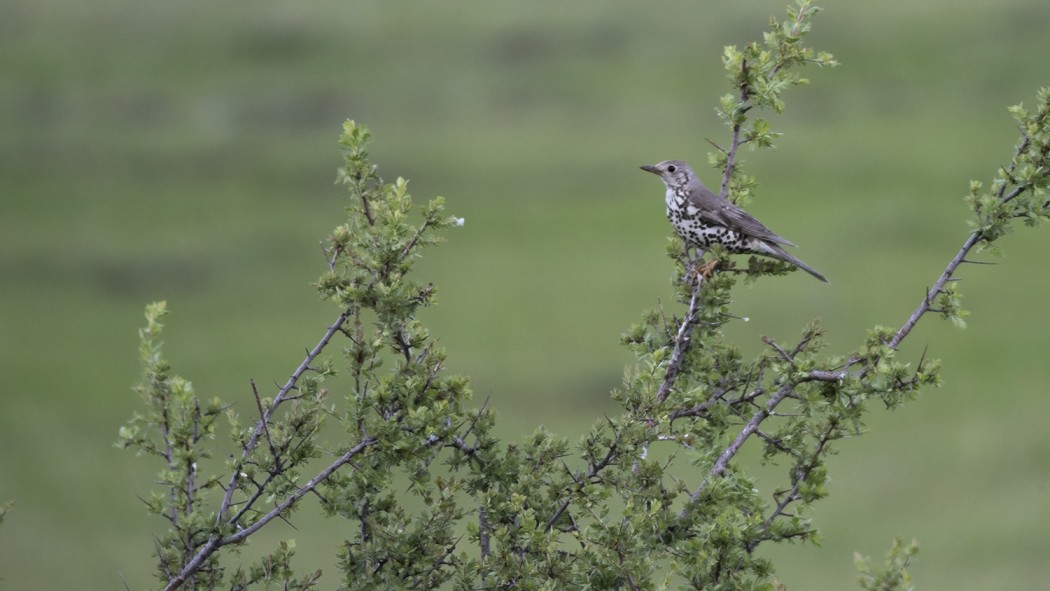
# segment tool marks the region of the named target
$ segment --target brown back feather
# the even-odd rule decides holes
[[[720,195],[709,190],[694,175],[689,184],[688,201],[699,209],[699,214],[704,220],[724,226],[747,235],[774,243],[795,246],[792,242],[778,235],[745,211]]]

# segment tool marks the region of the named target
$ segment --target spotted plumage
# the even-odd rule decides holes
[[[682,161],[668,160],[655,165],[645,165],[640,168],[659,176],[666,186],[665,200],[667,216],[677,234],[690,245],[703,249],[718,243],[732,253],[759,254],[789,263],[805,271],[822,281],[828,282],[823,275],[783,249],[780,245],[796,246],[789,241],[773,232],[752,216],[722,196],[714,193],[704,186],[690,167]]]

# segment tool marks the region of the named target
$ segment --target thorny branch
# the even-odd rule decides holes
[[[349,450],[305,484],[297,489],[269,512],[246,528],[240,529],[234,534],[223,536],[219,533],[214,533],[187,564],[181,570],[178,575],[170,579],[163,591],[173,591],[178,588],[196,572],[197,572],[206,560],[220,548],[227,545],[239,543],[274,519],[282,515],[303,496],[312,491],[338,469],[351,461],[353,457],[379,441],[374,438],[367,438]]]
[[[793,385],[785,384],[770,397],[765,406],[753,414],[751,418],[721,454],[709,471],[707,476],[695,490],[689,495],[694,503],[712,478],[721,476],[732,459],[739,451],[748,438],[757,431],[761,423],[772,414],[775,408],[785,399],[793,393]]]
[[[959,280],[954,276],[961,264],[971,262],[966,258],[975,247],[983,241],[984,237],[980,231],[974,231],[967,238],[935,282],[925,293],[921,301],[902,326],[886,344],[891,348],[896,350],[925,314],[934,310],[933,303],[948,283]],[[851,367],[860,362],[861,358],[851,358],[837,372],[817,371],[810,372],[811,379],[818,381],[837,381],[843,379]],[[1032,181],[1017,184],[1007,193],[1008,183],[1003,183],[996,192],[996,197],[1002,202],[1009,202],[1024,192],[1033,188]],[[1030,146],[1030,137],[1025,133],[1015,152],[1014,157],[1005,175],[1011,179],[1019,157]]]
[[[319,342],[309,351],[304,359],[275,396],[270,406],[262,415],[246,444],[239,460],[231,474],[229,482],[225,489],[225,493],[216,518],[216,528],[232,523],[223,523],[230,509],[234,493],[237,489],[237,480],[244,464],[254,451],[258,444],[260,438],[266,431],[274,413],[309,368],[311,364],[322,352],[334,336],[342,327],[352,314],[353,310],[348,308],[342,312],[333,324],[329,326]]]
[[[697,277],[693,286],[688,308],[674,339],[674,348],[662,382],[657,392],[656,401],[659,404],[664,402],[670,394],[679,372],[686,353],[691,343],[691,336],[697,320],[699,295],[703,285],[701,278]]]
[[[980,233],[974,232],[969,236],[955,256],[949,263],[917,307],[897,332],[887,345],[895,350],[916,325],[921,317],[931,310],[931,305],[935,298],[952,278],[956,270],[964,261],[966,256],[974,246],[981,241]]]
[[[266,437],[276,461],[280,462],[269,436],[268,426],[275,412],[291,391],[297,387],[298,382],[329,343],[335,334],[340,331],[352,313],[352,309],[346,309],[327,329],[317,344],[306,355],[304,359],[277,393],[269,407],[264,410],[253,382],[253,386],[261,416],[233,469],[216,517],[215,530],[190,561],[186,563],[177,575],[170,579],[164,591],[175,590],[202,567],[205,561],[222,546],[240,541],[282,513],[302,496],[311,491],[332,473],[364,449],[375,443],[374,439],[366,438],[306,484],[298,489],[267,514],[258,519],[249,527],[242,529],[236,522],[247,513],[253,503],[261,496],[259,490],[246,501],[239,511],[230,516],[233,500],[243,468],[257,447],[262,437]],[[238,526],[238,532],[224,537],[221,532],[234,525]]]

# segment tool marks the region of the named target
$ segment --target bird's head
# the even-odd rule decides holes
[[[641,169],[659,176],[667,186],[681,186],[689,184],[691,180],[695,178],[695,174],[687,164],[679,160],[666,160],[654,165],[644,165],[640,167]]]

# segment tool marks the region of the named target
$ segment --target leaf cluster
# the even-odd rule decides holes
[[[873,565],[870,559],[855,552],[854,559],[855,565],[859,572],[858,580],[862,589],[869,591],[909,591],[913,588],[910,574],[908,568],[919,550],[919,545],[914,540],[906,545],[901,538],[896,538],[882,565]]]
[[[992,182],[989,190],[985,190],[983,183],[975,180],[970,182],[970,191],[966,199],[974,214],[969,223],[970,227],[979,237],[978,249],[991,249],[993,253],[999,253],[993,242],[1011,231],[1014,220],[1021,220],[1026,226],[1033,227],[1045,222],[1050,214],[1050,201],[1047,196],[1047,189],[1050,184],[1050,103],[1050,88],[1043,88],[1038,93],[1035,111],[1031,111],[1020,104],[1010,107],[1009,111],[1019,126],[1021,138],[1016,147],[1013,159],[1009,164],[1000,168]]]

